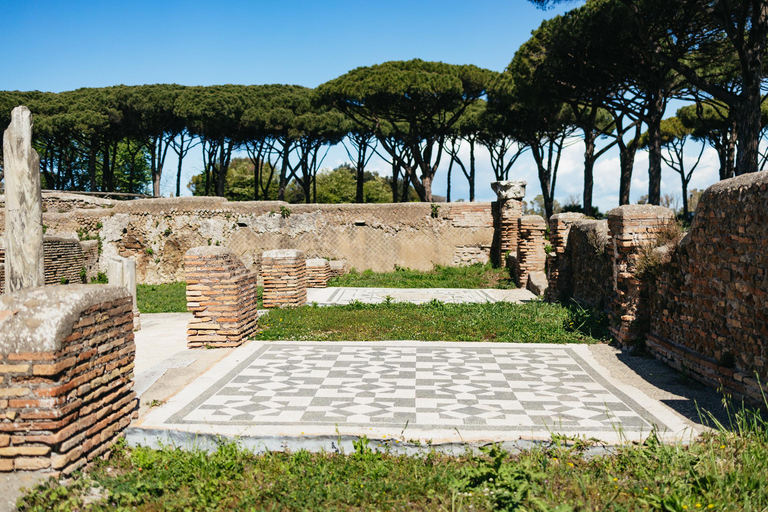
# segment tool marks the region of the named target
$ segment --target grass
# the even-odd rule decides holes
[[[175,282],[177,283],[154,285],[137,285],[137,303],[140,313],[160,313],[187,312],[186,297],[186,282]]]
[[[351,287],[415,288],[511,288],[515,287],[507,269],[501,268],[494,268],[489,264],[484,265],[477,264],[469,266],[457,267],[436,266],[430,271],[420,271],[397,267],[394,272],[376,273],[371,270],[358,272],[353,269],[347,274],[333,278],[329,281],[328,286]]]
[[[344,306],[321,307],[307,306],[291,309],[275,309],[261,320],[255,339],[264,340],[370,341],[391,340],[474,341],[549,343],[572,343],[597,342],[607,337],[605,317],[585,310],[537,301],[525,304],[516,304],[503,302],[480,304],[449,304],[433,301],[422,305],[389,302],[373,305],[359,302]]]
[[[175,282],[177,283],[154,285],[137,285],[137,302],[140,313],[164,313],[187,312],[186,291],[186,282]],[[257,287],[257,307],[262,308],[262,297],[263,287]]]
[[[705,434],[688,446],[661,444],[653,433],[643,445],[626,445],[587,457],[584,452],[593,445],[593,441],[553,435],[550,441],[511,455],[495,445],[482,448],[482,453],[457,457],[442,456],[426,449],[420,456],[409,457],[373,451],[364,437],[355,443],[354,453],[272,453],[257,456],[230,442],[221,442],[217,452],[185,451],[169,447],[159,450],[118,447],[107,461],[99,461],[88,474],[77,474],[66,488],[54,479],[39,485],[17,501],[21,512],[82,510],[87,496],[92,502],[87,510],[416,510],[441,510],[616,511],[654,510],[676,512],[703,510],[734,511],[763,511],[768,509],[768,486],[764,485],[768,468],[768,429],[760,414],[743,408],[735,418],[734,427]]]

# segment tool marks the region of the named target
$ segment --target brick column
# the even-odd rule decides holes
[[[518,222],[520,239],[517,250],[516,275],[516,284],[521,288],[526,288],[529,274],[536,271],[544,271],[546,258],[544,233],[546,229],[546,224],[543,218],[537,215],[527,215],[520,218]]]
[[[343,275],[347,273],[347,260],[332,260],[329,262],[330,272],[330,277],[338,277]]]
[[[552,250],[547,256],[548,298],[558,300],[561,298],[563,290],[561,288],[564,281],[568,281],[570,276],[567,275],[568,270],[564,258],[571,226],[575,221],[585,218],[585,215],[581,213],[562,213],[553,215],[549,218],[549,226],[550,230],[549,237]]]
[[[256,329],[258,317],[257,302],[257,275],[249,272],[236,255],[226,248],[213,246],[191,248],[185,255],[185,263],[187,307],[195,316],[188,324],[187,339],[187,347],[196,348],[205,346],[224,347],[239,346]]]
[[[265,308],[302,306],[307,303],[307,268],[303,251],[291,249],[278,249],[264,252],[261,257],[261,270],[264,284],[263,297],[263,304]]]
[[[494,226],[494,235],[491,258],[495,265],[504,265],[504,255],[508,253],[515,255],[517,252],[519,236],[518,229],[518,220],[522,215],[522,200],[525,195],[526,181],[502,181],[491,183],[491,187],[497,195],[497,201],[492,203],[492,211]]]
[[[307,275],[307,286],[311,288],[327,288],[327,283],[331,276],[331,270],[328,260],[320,258],[306,259]]]
[[[638,278],[638,263],[642,256],[643,249],[647,250],[656,245],[659,232],[666,230],[675,220],[674,213],[667,208],[651,205],[624,205],[608,212],[608,223],[610,242],[613,254],[613,283],[614,299],[612,308],[611,331],[614,337],[624,348],[632,346],[649,328],[649,307],[647,299],[647,285]]]
[[[0,405],[2,412],[0,423],[0,471],[35,470],[67,474],[92,463],[96,457],[106,454],[136,414],[137,400],[132,388],[135,348],[133,329],[132,298],[125,288],[119,286],[74,284],[66,286],[50,286],[27,289],[7,294],[0,299]]]

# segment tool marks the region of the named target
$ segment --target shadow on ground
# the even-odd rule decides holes
[[[730,430],[733,420],[732,415],[742,407],[741,402],[730,401],[726,400],[722,393],[693,379],[657,360],[653,356],[646,354],[634,354],[628,351],[623,351],[616,354],[616,358],[633,372],[635,378],[645,381],[647,385],[656,388],[657,392],[644,391],[681,415],[693,424],[716,428],[717,422]]]

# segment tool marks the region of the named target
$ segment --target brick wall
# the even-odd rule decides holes
[[[546,225],[544,220],[541,216],[535,215],[527,215],[518,219],[518,227],[519,239],[517,247],[516,272],[516,284],[522,288],[526,288],[528,281],[528,276],[531,272],[544,271],[546,262],[544,233],[546,229]]]
[[[667,208],[651,205],[624,205],[609,211],[607,217],[612,254],[613,276],[613,304],[611,308],[614,318],[611,332],[619,344],[624,347],[630,347],[644,336],[647,331],[650,313],[647,284],[638,274],[638,264],[653,246],[658,244],[658,236],[675,223],[674,213]]]
[[[331,276],[331,269],[328,261],[324,259],[316,258],[314,259],[306,259],[307,275],[307,286],[311,288],[327,288],[327,283]]]
[[[666,255],[669,262],[661,266],[651,282],[650,301],[651,305],[650,328],[647,343],[652,352],[672,366],[685,370],[693,377],[737,395],[745,395],[758,403],[763,401],[757,379],[764,385],[768,380],[768,276],[768,173],[753,173],[720,182],[708,188],[700,199],[691,228],[683,240]]]
[[[132,388],[135,350],[131,296],[122,288],[108,285],[72,285],[68,286],[49,286],[20,291],[0,297],[0,407],[3,413],[0,423],[0,471],[23,470],[43,470],[67,474],[86,465],[107,452],[128,425],[136,410],[137,400]]]
[[[80,241],[71,237],[65,237],[45,236],[44,241],[44,260],[45,284],[61,284],[63,278],[69,283],[81,283],[81,270],[85,268],[87,281],[96,276],[98,271],[98,264],[99,252],[97,240]],[[0,268],[0,290],[5,290],[5,273],[3,264]],[[0,263],[4,263],[4,248],[0,247]]]
[[[608,312],[613,301],[613,276],[612,253],[608,231],[608,225],[606,220],[578,220],[573,223],[569,232],[567,247],[562,256],[565,277],[559,282],[560,294],[560,300],[572,299],[583,306]]]
[[[307,268],[303,251],[290,249],[265,251],[261,258],[261,269],[264,286],[262,297],[264,308],[301,306],[307,303]]]
[[[221,247],[204,247],[191,248],[185,255],[185,262],[187,307],[195,316],[188,324],[187,345],[190,349],[206,346],[222,347],[239,346],[255,330],[258,318],[257,305],[257,282],[256,275],[247,270],[240,260],[228,249]]]
[[[553,215],[549,218],[549,238],[552,249],[547,258],[548,297],[558,299],[564,294],[564,289],[571,280],[569,273],[570,269],[564,256],[568,243],[568,237],[572,223],[584,218],[584,214],[578,213],[562,213]]]

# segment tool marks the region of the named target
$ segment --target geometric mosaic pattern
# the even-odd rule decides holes
[[[169,423],[181,424],[272,425],[325,424],[329,425],[402,427],[407,423],[425,430],[452,428],[463,430],[523,431],[544,427],[556,432],[609,431],[646,432],[659,421],[597,373],[571,348],[533,345],[453,346],[422,344],[415,346],[358,343],[338,344],[285,342],[278,344],[265,344],[191,403],[169,418]]]

